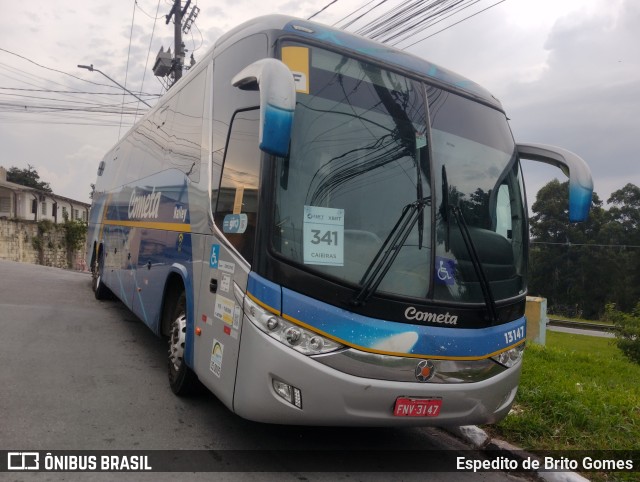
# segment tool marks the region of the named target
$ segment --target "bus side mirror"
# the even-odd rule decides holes
[[[287,66],[277,59],[267,58],[255,62],[246,67],[232,79],[232,86],[247,90],[260,89],[260,124],[259,135],[260,149],[268,153],[283,157],[288,155],[291,132],[296,101],[296,91],[293,75]]]
[[[569,178],[569,222],[579,222],[587,219],[592,200],[593,184],[590,168],[582,158],[570,151],[554,146],[526,143],[528,144],[517,144],[517,148],[520,158],[546,163],[560,168]]]

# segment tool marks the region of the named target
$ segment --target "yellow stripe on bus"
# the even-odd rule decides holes
[[[189,233],[191,232],[191,228],[190,224],[174,223],[143,221],[127,221],[106,220],[102,221],[104,225],[118,226],[136,228],[144,228],[177,232],[184,232]]]

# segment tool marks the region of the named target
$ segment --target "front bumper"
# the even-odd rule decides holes
[[[266,335],[245,318],[243,326],[233,406],[234,411],[242,417],[260,422],[299,425],[356,426],[456,426],[497,422],[507,415],[515,397],[521,369],[521,362],[489,379],[473,383],[445,384],[391,381],[365,378],[347,374],[322,364],[310,357],[300,354]],[[438,417],[395,417],[393,411],[396,399],[402,397],[442,398],[442,407]],[[277,395],[273,387],[273,379],[284,382],[300,390],[302,397],[302,409],[297,408]]]

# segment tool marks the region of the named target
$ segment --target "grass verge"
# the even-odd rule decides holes
[[[631,450],[640,448],[640,366],[627,360],[610,339],[554,332],[547,332],[547,347],[529,344],[525,353],[521,383],[513,410],[505,420],[489,428],[492,433],[528,450]]]

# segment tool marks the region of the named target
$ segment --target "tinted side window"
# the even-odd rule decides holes
[[[259,109],[241,112],[237,112],[233,118],[229,134],[220,185],[218,190],[213,193],[217,201],[214,218],[217,226],[231,243],[248,262],[252,264],[255,240],[258,200],[259,177],[261,153],[258,141],[259,119]]]
[[[201,150],[203,130],[203,113],[206,78],[206,71],[202,71],[178,92],[165,102],[163,106],[139,124],[127,142],[131,142],[129,157],[136,162],[123,166],[122,176],[129,182],[152,175],[167,169],[177,169],[181,171],[193,181],[198,182],[200,177]]]
[[[214,103],[213,122],[212,169],[212,186],[217,187],[220,182],[220,177],[231,120],[235,112],[242,109],[257,107],[259,103],[259,92],[238,89],[231,85],[232,78],[244,68],[259,59],[267,57],[268,51],[268,41],[265,34],[257,34],[241,40],[228,48],[216,57],[214,61],[213,88]],[[212,192],[212,209],[215,213],[216,202],[217,204],[216,192]]]
[[[174,97],[175,105],[172,101],[173,114],[168,142],[168,159],[169,166],[181,170],[192,180],[198,182],[200,166],[203,119],[203,112],[205,89],[206,71],[202,71],[182,89],[179,95]]]

